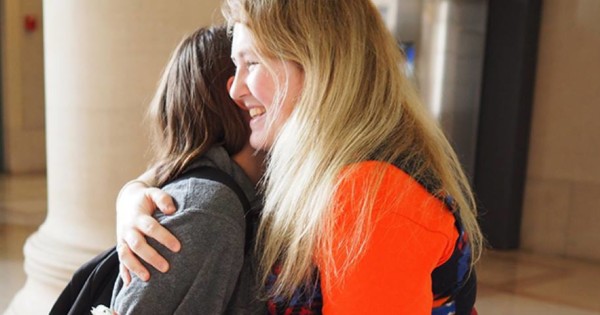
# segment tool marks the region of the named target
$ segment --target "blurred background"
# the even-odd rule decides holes
[[[478,200],[482,227],[490,245],[479,266],[479,292],[477,306],[481,314],[600,314],[600,144],[600,0],[373,0],[407,58],[406,70],[416,84],[425,103],[447,133],[469,175]],[[181,38],[198,27],[220,22],[219,0],[141,1],[0,0],[0,312],[7,314],[45,314],[75,268],[114,242],[114,200],[121,185],[145,169],[148,143],[142,116],[167,58]]]

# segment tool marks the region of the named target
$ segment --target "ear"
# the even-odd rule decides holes
[[[230,92],[231,88],[232,84],[233,86],[234,76],[231,76],[227,81],[227,87],[226,85],[228,93]]]

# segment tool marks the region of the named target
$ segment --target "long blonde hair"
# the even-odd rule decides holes
[[[369,0],[227,0],[222,10],[230,25],[241,22],[251,30],[259,54],[299,63],[304,72],[303,91],[290,117],[278,135],[269,153],[265,178],[265,205],[259,230],[263,280],[275,264],[281,264],[281,270],[271,294],[289,296],[298,288],[310,284],[314,277],[316,252],[327,263],[332,263],[333,252],[339,244],[333,244],[333,199],[340,183],[342,170],[357,162],[375,160],[392,163],[408,171],[412,177],[423,182],[433,182],[438,189],[432,193],[439,196],[452,195],[458,207],[459,214],[472,246],[474,262],[481,253],[483,239],[477,222],[475,202],[467,179],[453,150],[437,124],[422,106],[412,85],[402,71],[405,62],[393,36],[388,32],[378,12]],[[371,214],[374,204],[374,194],[379,186],[381,175],[373,175],[368,198],[359,205],[359,218],[352,236],[344,246],[351,253],[340,269],[331,272],[343,274],[362,253],[368,240]]]

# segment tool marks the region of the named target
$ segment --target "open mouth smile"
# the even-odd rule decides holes
[[[251,118],[254,118],[263,115],[266,111],[264,108],[260,107],[255,107],[250,109],[249,110],[249,114]]]

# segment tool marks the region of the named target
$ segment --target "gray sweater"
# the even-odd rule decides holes
[[[116,282],[113,294],[112,307],[119,315],[134,314],[266,314],[265,302],[257,300],[256,266],[252,251],[244,253],[246,224],[243,207],[236,194],[228,187],[220,183],[204,179],[190,178],[169,183],[163,189],[173,197],[178,210],[174,215],[166,216],[157,211],[154,216],[179,239],[182,245],[179,253],[173,253],[152,239],[147,240],[170,264],[170,269],[165,275],[146,265],[151,274],[151,281],[145,282],[134,276],[130,285],[125,287],[120,277]],[[238,165],[234,163],[223,148],[212,148],[204,157],[195,162],[193,166],[203,165],[217,168],[230,175],[242,189],[253,206],[258,206],[259,202],[252,184]]]

